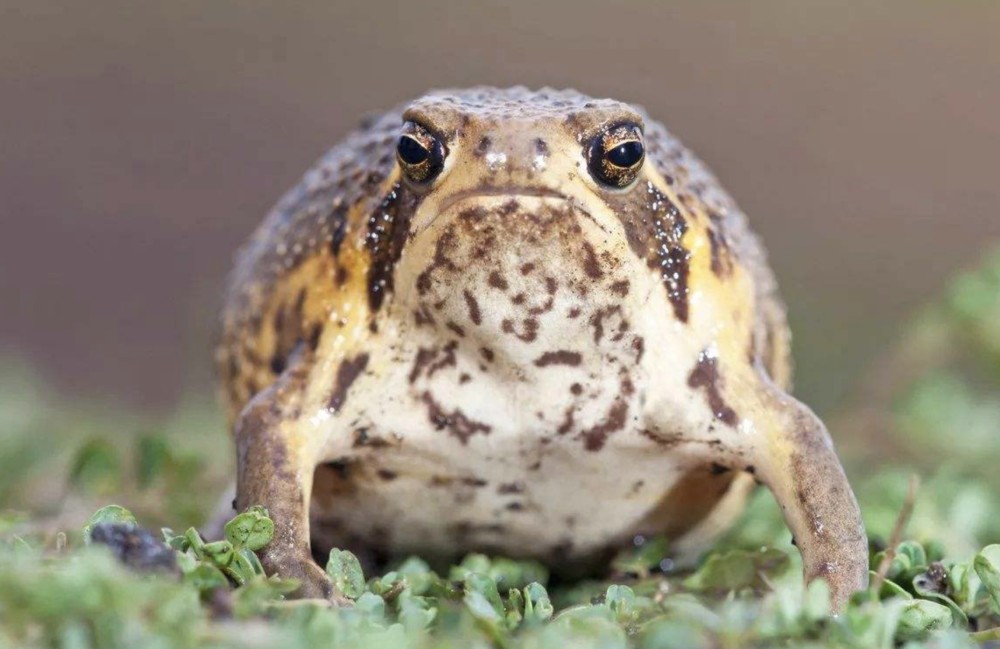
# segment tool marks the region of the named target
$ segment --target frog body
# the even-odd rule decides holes
[[[867,578],[867,548],[857,506],[820,420],[790,395],[789,333],[773,276],[744,216],[698,159],[639,108],[570,91],[480,88],[437,92],[368,120],[319,162],[270,214],[238,257],[227,296],[218,360],[238,453],[237,506],[264,504],[279,528],[263,559],[268,567],[303,581],[302,596],[337,596],[309,554],[335,547],[449,558],[473,550],[536,558],[570,574],[591,568],[636,535],[667,534],[679,559],[694,557],[738,515],[755,479],[772,489],[804,555],[807,577],[826,577],[839,604]]]

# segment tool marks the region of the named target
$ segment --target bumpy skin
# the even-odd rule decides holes
[[[762,250],[734,203],[698,159],[638,108],[569,91],[483,88],[438,92],[369,120],[326,155],[274,209],[239,256],[226,301],[218,359],[238,451],[238,508],[263,503],[277,521],[277,536],[263,556],[268,568],[304,580],[300,595],[338,597],[309,552],[337,546],[373,552],[415,552],[445,558],[474,549],[537,557],[566,572],[587,571],[636,534],[668,534],[680,558],[693,557],[738,514],[755,478],[774,492],[803,555],[807,579],[826,577],[838,607],[867,580],[867,547],[857,505],[823,425],[810,410],[790,396],[789,338],[783,307]],[[591,142],[609,127],[623,122],[642,126],[647,157],[637,180],[620,190],[592,178],[586,159]],[[418,123],[443,141],[447,153],[440,176],[422,186],[402,174],[394,152],[404,119]]]

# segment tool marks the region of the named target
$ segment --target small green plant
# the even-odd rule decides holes
[[[222,427],[214,418],[189,412],[155,430],[134,418],[94,416],[86,407],[66,412],[40,388],[0,379],[0,647],[279,647],[306,648],[697,649],[774,647],[904,649],[1000,646],[1000,478],[993,468],[1000,454],[1000,250],[980,268],[966,272],[902,336],[890,375],[898,376],[877,427],[859,438],[867,470],[854,480],[870,537],[872,588],[855,595],[845,612],[833,618],[826,583],[801,584],[798,553],[769,493],[758,489],[740,523],[693,566],[675,566],[668,538],[639,538],[611,562],[605,579],[553,584],[543,564],[473,553],[438,573],[419,557],[406,558],[381,574],[366,575],[356,555],[333,549],[324,568],[351,605],[334,609],[323,602],[290,600],[297,583],[266,573],[257,555],[274,536],[274,523],[264,508],[252,507],[229,520],[221,540],[206,540],[196,527],[214,506],[203,494],[219,492],[232,475],[227,440],[195,433]],[[878,456],[870,441],[898,441],[888,456]],[[149,533],[148,528],[172,523],[185,532]],[[910,477],[920,472],[923,486],[913,495]],[[105,504],[108,497],[123,497],[122,506]]]

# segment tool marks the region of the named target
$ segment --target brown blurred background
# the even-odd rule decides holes
[[[0,1],[0,353],[27,358],[64,392],[168,409],[183,392],[206,390],[211,374],[208,344],[222,280],[236,247],[283,192],[365,112],[394,104],[432,87],[478,84],[567,86],[643,104],[708,161],[763,234],[788,301],[796,338],[800,394],[822,410],[833,406],[862,366],[891,340],[900,323],[1000,234],[1000,118],[1000,3],[896,1],[625,2],[568,0],[522,2],[268,2],[252,0]]]

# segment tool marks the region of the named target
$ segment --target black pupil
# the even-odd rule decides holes
[[[621,144],[611,149],[606,152],[606,159],[612,164],[619,167],[631,167],[640,161],[643,156],[643,147],[641,143],[637,141],[630,141]]]
[[[408,164],[415,165],[419,164],[427,160],[430,154],[428,150],[415,139],[412,137],[404,135],[399,139],[397,150],[401,159]]]

